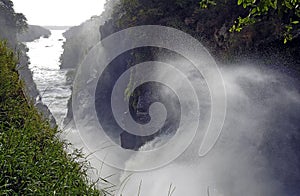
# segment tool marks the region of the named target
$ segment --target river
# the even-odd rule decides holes
[[[150,196],[157,195],[161,196],[170,195],[170,190],[175,190],[173,196],[186,195],[192,196],[207,195],[213,196],[236,195],[298,195],[299,191],[298,185],[299,179],[299,152],[296,146],[299,139],[300,96],[298,87],[299,83],[284,74],[268,70],[263,70],[259,65],[245,64],[234,67],[222,67],[222,72],[227,92],[227,115],[220,138],[212,152],[207,157],[199,157],[197,153],[199,144],[192,145],[182,156],[164,167],[147,172],[123,173],[108,167],[103,168],[103,164],[93,156],[87,156],[92,166],[99,171],[89,176],[101,176],[117,185],[122,181],[119,195],[130,196],[135,195]],[[71,93],[71,86],[66,80],[66,75],[69,70],[60,70],[59,59],[63,51],[62,47],[64,40],[62,30],[52,30],[50,38],[43,38],[26,44],[29,49],[28,53],[31,63],[29,67],[33,73],[33,78],[42,97],[42,101],[47,105],[56,119],[57,123],[61,125],[67,111],[67,103]],[[76,129],[71,129],[68,133],[67,139],[78,148],[85,147]],[[132,156],[125,164],[130,165],[144,163],[148,159],[142,160]],[[169,152],[165,152],[162,156],[167,156]],[[95,143],[100,141],[95,137]],[[110,177],[104,176],[114,176],[114,180]]]
[[[56,120],[57,124],[62,131],[59,136],[62,140],[66,140],[73,144],[68,150],[73,150],[74,148],[83,149],[84,154],[88,154],[90,153],[82,141],[79,132],[72,126],[64,126],[63,122],[68,110],[67,104],[72,92],[71,89],[71,83],[67,81],[67,73],[72,69],[60,69],[60,57],[63,52],[63,44],[65,40],[64,35],[63,37],[64,30],[51,30],[51,36],[48,38],[41,38],[32,42],[25,43],[29,50],[27,53],[30,59],[29,69],[33,72],[33,79],[42,98],[42,102],[47,105]],[[93,156],[89,156],[89,161],[92,167],[97,169],[95,170],[89,170],[88,175],[95,180],[99,177],[99,171],[103,169],[103,164]],[[101,171],[101,176],[109,176],[116,171],[106,167],[105,171]],[[98,184],[102,187],[107,185],[100,183]]]
[[[48,38],[41,38],[32,42],[27,42],[26,44],[29,49],[28,55],[30,59],[30,63],[29,67],[33,74],[33,79],[36,84],[39,91],[41,95],[43,103],[47,105],[55,118],[58,125],[61,126],[64,118],[67,112],[67,103],[69,98],[71,94],[70,84],[66,80],[67,69],[60,70],[60,57],[63,51],[62,45],[65,40],[63,36],[64,30],[51,30],[51,36]]]

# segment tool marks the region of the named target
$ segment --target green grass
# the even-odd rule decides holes
[[[103,194],[92,185],[89,181],[86,172],[89,168],[87,162],[80,162],[78,161],[82,154],[77,151],[68,154],[64,149],[69,145],[57,138],[58,129],[51,129],[48,122],[44,120],[32,104],[27,101],[23,93],[23,85],[19,78],[17,71],[15,70],[16,64],[16,60],[13,52],[8,49],[4,43],[0,41],[0,195],[101,195]]]

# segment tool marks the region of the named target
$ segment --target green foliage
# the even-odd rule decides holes
[[[16,25],[17,31],[20,33],[24,31],[28,28],[27,20],[25,16],[21,13],[16,13],[15,15]]]
[[[50,128],[49,123],[44,120],[32,104],[28,103],[22,91],[23,86],[15,69],[16,65],[16,60],[12,51],[8,50],[4,43],[0,41],[0,195],[102,195],[99,191],[95,189],[93,185],[88,185],[89,181],[86,172],[90,166],[85,162],[79,162],[79,158],[82,158],[82,154],[78,150],[72,153],[68,153],[63,150],[69,145],[59,140],[57,136],[59,130]]]
[[[146,6],[139,1],[141,0],[121,0],[119,4],[116,8],[114,12],[114,15],[118,15],[121,13],[125,13],[119,19],[117,23],[118,28],[125,28],[138,25],[142,23],[144,22],[142,21],[148,21],[149,19],[156,20],[154,19],[163,15],[163,14],[162,10],[158,8],[151,4]]]
[[[234,23],[230,30],[230,32],[237,31],[235,32],[240,32],[243,28],[243,27],[253,24],[255,24],[256,20],[252,18],[248,17],[242,18],[244,17],[238,17],[238,18]]]
[[[284,43],[287,43],[287,41],[291,41],[293,38],[292,34],[291,33],[293,29],[293,26],[298,24],[300,22],[298,21],[293,21],[291,20],[289,24],[285,25],[284,38]]]
[[[245,27],[259,22],[268,21],[274,21],[281,26],[280,35],[284,37],[284,43],[293,39],[293,30],[299,29],[300,11],[300,0],[259,0],[261,1],[255,0],[237,0],[237,5],[238,5],[244,8],[246,12],[241,14],[234,22],[229,32],[239,32]],[[227,3],[227,0],[220,1],[212,0],[200,0],[200,7],[204,9],[213,6],[217,5],[223,2]]]
[[[213,0],[201,0],[200,3],[199,2],[201,8],[204,9],[208,8],[208,7],[217,5],[217,3]]]
[[[2,17],[7,20],[8,25],[12,26],[16,28],[18,32],[21,32],[27,28],[27,20],[25,16],[21,13],[15,13],[13,6],[14,6],[13,2],[10,0],[0,0],[0,11],[1,11],[3,15]]]
[[[299,28],[298,24],[300,16],[300,0],[262,0],[258,1],[252,0],[238,0],[238,5],[240,5],[244,8],[248,10],[248,14],[244,17],[240,17],[236,22],[231,29],[231,31],[240,31],[244,27],[257,22],[270,19],[270,18],[279,20],[284,27],[283,34],[285,43],[293,39],[292,32],[293,28]]]
[[[146,0],[121,0],[119,4],[115,7],[113,17],[116,21],[116,28],[121,29],[127,28],[132,26],[143,25],[148,24],[146,25],[151,25],[159,24],[161,19],[164,19],[170,17],[174,17],[174,15],[180,16],[187,12],[189,12],[195,8],[197,4],[197,0],[176,0],[172,1],[166,0],[154,0],[150,1]]]

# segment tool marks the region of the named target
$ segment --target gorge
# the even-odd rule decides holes
[[[232,32],[230,29],[238,16],[246,16],[248,12],[234,1],[216,1],[216,6],[208,5],[208,9],[201,8],[198,0],[159,1],[131,0],[114,1],[108,0],[102,14],[93,17],[79,25],[68,29],[43,31],[44,36],[33,36],[38,39],[25,42],[19,60],[20,67],[19,72],[34,103],[51,123],[52,127],[58,126],[60,139],[73,145],[64,149],[68,152],[83,152],[79,159],[88,160],[89,169],[83,169],[92,183],[105,195],[131,196],[135,195],[148,196],[178,196],[182,195],[197,196],[251,196],[255,195],[272,196],[296,196],[300,194],[300,82],[299,23],[295,24],[290,32],[293,39],[285,43],[284,26],[278,27],[287,22],[287,18],[277,18],[273,15],[243,28],[240,32]],[[130,35],[115,39],[120,41],[111,45],[106,40],[117,33],[128,28],[144,25],[157,25],[176,29],[189,35],[201,44],[201,53],[198,54],[200,62],[206,70],[212,70],[210,57],[218,67],[226,93],[226,114],[221,133],[213,147],[205,156],[200,156],[199,151],[206,128],[210,126],[213,104],[211,96],[211,86],[216,86],[220,78],[215,78],[210,86],[201,71],[197,71],[191,60],[169,48],[160,48],[153,45],[134,48],[121,53],[114,58],[109,51],[120,51],[124,43],[135,43],[127,40]],[[160,150],[176,137],[184,114],[183,106],[188,108],[188,115],[199,117],[194,113],[195,109],[200,111],[198,131],[187,147],[177,158],[157,168],[135,171],[131,168],[139,168],[173,155],[172,149],[184,148],[187,138],[183,138],[168,150]],[[146,125],[154,119],[151,107],[158,102],[166,109],[166,119],[160,130],[151,135],[136,135],[126,130],[125,118],[118,121],[114,113],[113,103],[121,108],[120,99],[128,105],[126,113],[140,126]],[[189,47],[189,40],[173,40],[173,48],[184,48],[184,54],[193,53],[197,49]],[[189,81],[200,96],[198,107],[192,107],[193,94],[186,91],[184,80]],[[152,81],[136,86],[147,77],[172,83],[173,87]],[[162,65],[174,67],[186,76],[181,78],[169,69],[159,69]],[[116,86],[127,70],[129,74],[120,82],[124,89],[114,97]],[[129,154],[116,153],[114,157],[110,153],[120,152],[108,150],[117,146]],[[165,36],[156,31],[156,37],[151,37],[153,43]],[[141,156],[143,152],[157,151],[156,156]],[[111,157],[120,162],[118,166],[109,163]],[[12,39],[10,34],[4,33],[0,30],[0,35],[9,35],[6,39]],[[113,102],[116,96],[120,102]],[[194,122],[184,122],[192,126]],[[183,104],[180,94],[184,95]],[[11,43],[17,42],[15,37]],[[101,63],[109,61],[107,65]]]

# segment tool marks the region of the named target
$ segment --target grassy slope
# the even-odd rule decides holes
[[[22,84],[15,69],[16,63],[13,52],[7,49],[4,43],[0,41],[0,195],[10,194],[11,195],[102,195],[99,191],[95,190],[93,186],[88,185],[88,179],[86,175],[87,164],[77,162],[81,154],[68,154],[63,150],[66,144],[60,141],[56,135],[58,130],[50,128],[48,122],[44,121],[34,107],[26,101],[22,89]]]

